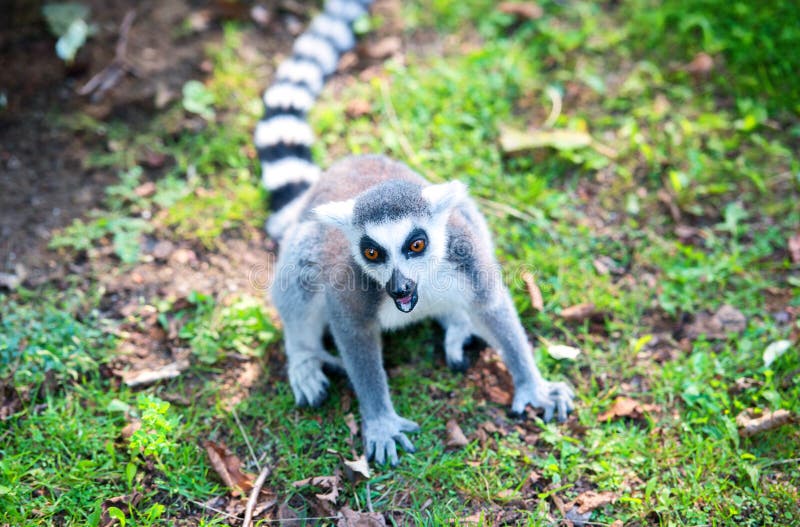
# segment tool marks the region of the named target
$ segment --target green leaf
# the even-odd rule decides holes
[[[117,507],[111,506],[107,508],[108,517],[118,520],[120,524],[120,527],[125,527],[126,523],[126,518],[122,510]]]
[[[209,121],[215,117],[215,113],[212,107],[215,101],[214,95],[202,82],[195,80],[190,80],[184,84],[182,91],[183,96],[182,105],[186,111],[197,114]]]

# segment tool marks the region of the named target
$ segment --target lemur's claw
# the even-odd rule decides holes
[[[574,407],[573,399],[575,395],[573,389],[564,382],[556,382],[544,381],[534,386],[529,384],[516,387],[512,410],[513,414],[524,414],[525,407],[529,404],[534,407],[544,409],[543,421],[550,422],[555,414],[559,422],[564,422]]]
[[[376,464],[383,465],[388,461],[392,467],[398,465],[397,443],[407,452],[411,453],[415,452],[415,448],[404,432],[415,432],[419,430],[419,426],[414,422],[396,415],[364,421],[364,437],[367,459],[374,460]]]

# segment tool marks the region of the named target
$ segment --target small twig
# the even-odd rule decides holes
[[[561,113],[562,109],[562,98],[560,92],[552,86],[548,86],[546,93],[550,99],[552,104],[551,112],[543,124],[543,128],[548,128],[554,125]]]
[[[369,480],[367,480],[365,484],[366,496],[366,501],[367,507],[370,513],[374,513],[374,511],[371,499],[371,492]]]
[[[115,49],[115,55],[111,63],[95,75],[82,87],[78,91],[78,95],[87,95],[92,93],[92,100],[97,102],[109,90],[114,87],[125,74],[134,71],[127,58],[127,46],[129,33],[136,16],[136,12],[133,8],[126,13],[120,26],[119,37]]]
[[[232,407],[231,412],[242,434],[251,456],[252,460],[254,461],[255,465],[260,472],[262,468],[259,461],[259,460],[256,456],[254,450],[247,434],[241,422],[235,409]]]
[[[800,458],[792,458],[788,459],[785,459],[772,461],[761,465],[761,469],[777,465],[795,463],[800,463]]]
[[[270,475],[271,471],[269,466],[265,466],[261,471],[253,486],[251,493],[246,506],[245,515],[243,523],[243,527],[250,527],[255,506],[257,503],[261,489],[266,479]]]
[[[193,504],[206,510],[209,510],[218,514],[220,514],[239,521],[241,517],[216,508],[203,503],[184,496],[189,502]]]

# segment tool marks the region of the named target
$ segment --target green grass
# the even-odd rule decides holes
[[[542,2],[543,18],[524,22],[495,10],[492,3],[433,0],[404,6],[408,31],[441,31],[450,36],[443,55],[408,54],[403,62],[388,62],[385,75],[325,95],[310,116],[319,138],[314,154],[324,166],[346,153],[382,152],[404,161],[433,180],[464,180],[487,215],[512,293],[543,370],[577,386],[576,427],[509,420],[503,407],[482,401],[481,386],[447,371],[440,350],[441,332],[429,323],[386,338],[386,357],[395,407],[421,424],[414,455],[403,454],[398,468],[375,467],[370,484],[344,482],[338,503],[364,510],[368,491],[375,511],[393,511],[410,523],[443,524],[483,509],[487,526],[501,513],[511,522],[550,526],[562,518],[553,497],[567,501],[587,489],[616,492],[620,499],[592,513],[591,522],[639,525],[792,525],[800,515],[796,424],[744,439],[737,433],[735,416],[747,408],[800,410],[797,344],[767,368],[761,354],[772,341],[797,338],[798,321],[781,322],[781,312],[800,309],[800,281],[787,253],[787,240],[800,226],[800,172],[793,92],[773,79],[792,75],[797,55],[784,52],[796,28],[773,29],[774,12],[791,19],[790,3],[770,2],[763,12],[738,2],[729,10],[712,1],[681,3],[623,2],[618,8],[592,2]],[[258,471],[246,443],[274,470],[266,485],[304,514],[313,515],[314,489],[292,487],[292,481],[335,472],[341,463],[329,448],[348,456],[346,415],[359,412],[345,381],[334,379],[329,400],[320,409],[296,409],[284,374],[278,321],[249,293],[192,294],[186,301],[155,296],[139,299],[156,307],[163,330],[177,322],[176,345],[191,350],[191,368],[176,379],[134,392],[103,371],[124,328],[104,312],[103,291],[68,284],[66,291],[36,290],[0,297],[0,379],[22,402],[0,430],[0,524],[99,525],[102,514],[125,518],[126,525],[168,525],[185,518],[200,525],[240,524],[197,504],[228,493],[207,462],[204,440],[226,442],[250,472]],[[148,232],[196,247],[201,257],[215,254],[219,237],[241,237],[264,221],[264,197],[257,187],[250,134],[259,112],[259,84],[252,55],[240,52],[249,29],[231,24],[208,52],[214,72],[182,102],[160,114],[143,130],[68,116],[59,125],[107,136],[118,147],[92,156],[90,163],[121,173],[101,209],[61,233],[53,243],[102,262],[104,243],[128,267],[137,264],[142,236]],[[498,145],[503,128],[540,129],[550,115],[549,128],[587,134],[605,148],[545,148],[507,156]],[[722,340],[686,339],[679,330],[686,318],[724,305],[733,304],[748,320],[743,333]],[[597,420],[620,394],[657,406],[644,420]],[[137,164],[145,147],[172,160],[147,197],[135,192],[147,179]],[[564,307],[590,301],[607,314],[603,324],[569,323],[557,316]],[[247,396],[231,409],[238,364],[255,360],[263,370]],[[681,68],[699,51],[711,53],[719,66],[708,83],[696,81]],[[582,349],[576,362],[554,361],[534,335]],[[544,312],[533,312],[519,273],[522,269],[532,272],[545,298]],[[445,422],[455,418],[472,441],[462,450],[445,450]],[[509,433],[490,433],[485,443],[473,438],[486,421],[501,422]],[[346,102],[366,99],[372,112],[354,119],[346,116]],[[200,129],[181,129],[186,112],[204,114]],[[122,437],[123,428],[138,418],[144,425],[130,440]],[[141,492],[137,506],[109,499]],[[618,271],[601,274],[594,261],[611,261]],[[677,228],[692,227],[691,236],[678,236]],[[742,46],[747,38],[765,45]],[[562,109],[551,116],[555,99]]]

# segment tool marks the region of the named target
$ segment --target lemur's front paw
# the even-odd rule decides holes
[[[289,381],[295,397],[296,405],[300,407],[305,406],[318,407],[327,397],[327,389],[329,382],[322,370],[322,366],[319,360],[307,360],[296,364],[290,364],[288,370]]]
[[[512,407],[512,414],[522,414],[527,405],[544,409],[544,422],[550,421],[555,413],[560,422],[566,421],[568,414],[574,409],[573,400],[575,394],[571,387],[563,382],[543,381],[537,384],[524,384],[516,387]]]
[[[411,453],[415,452],[415,447],[403,432],[415,432],[419,430],[419,425],[412,421],[401,417],[395,414],[364,421],[364,439],[367,458],[374,461],[378,464],[384,464],[387,460],[393,466],[398,465],[397,442],[407,452]]]

